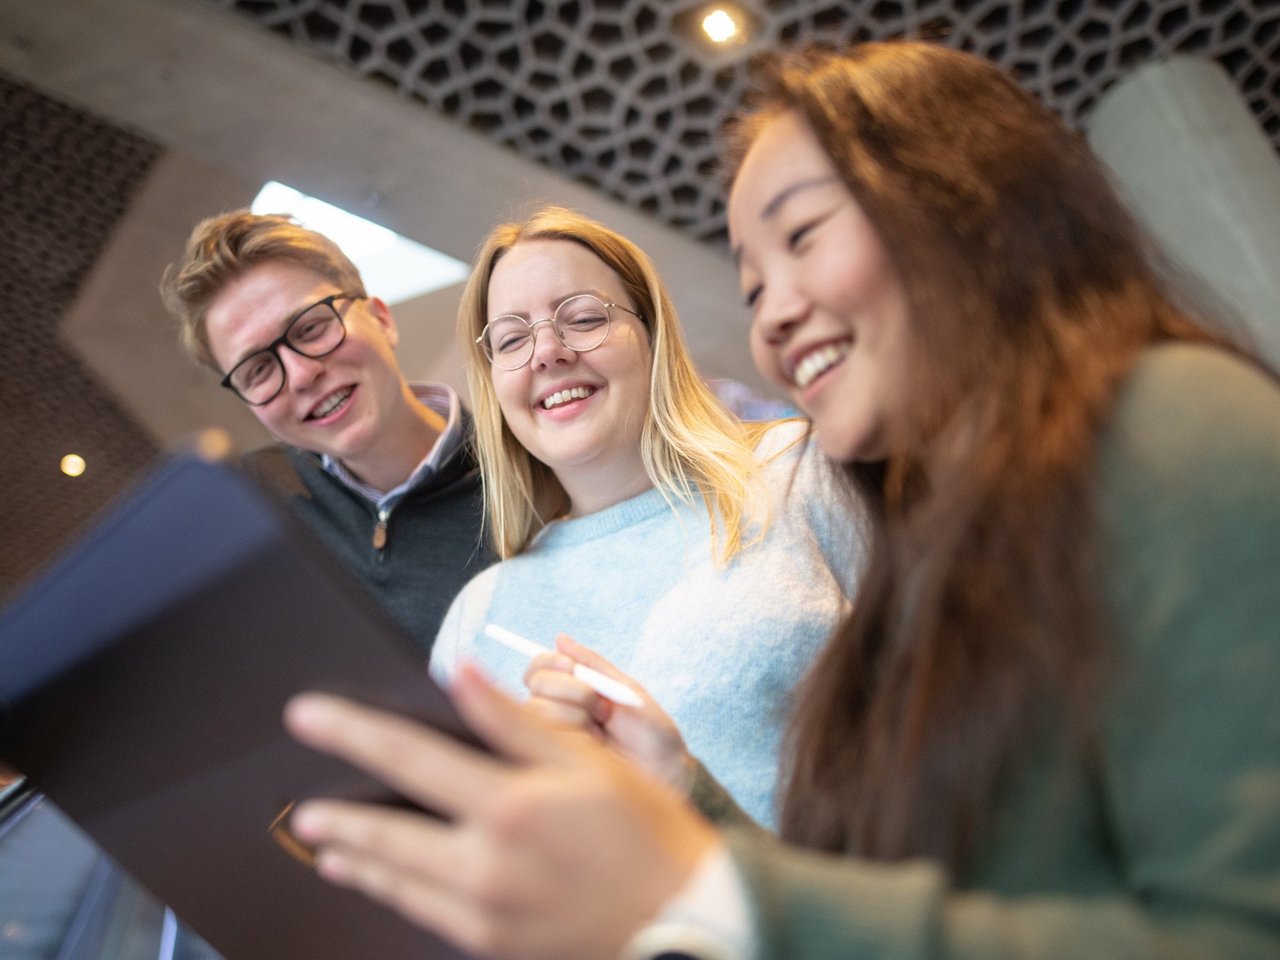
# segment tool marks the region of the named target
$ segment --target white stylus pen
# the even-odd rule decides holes
[[[572,672],[574,676],[597,692],[617,704],[638,707],[643,706],[643,701],[633,690],[622,683],[582,664],[575,664]],[[510,649],[531,659],[541,654],[553,651],[511,631],[493,624],[489,624],[484,627],[484,635],[502,644]]]

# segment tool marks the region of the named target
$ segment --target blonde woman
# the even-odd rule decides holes
[[[744,425],[726,412],[693,368],[666,288],[646,255],[623,236],[570,210],[549,206],[520,223],[501,224],[483,241],[458,320],[476,421],[490,533],[503,562],[476,577],[454,602],[437,639],[432,666],[447,677],[460,657],[477,660],[512,689],[521,689],[528,661],[482,636],[490,622],[549,646],[560,633],[586,644],[636,681],[645,707],[622,707],[592,693],[591,719],[627,753],[686,790],[695,767],[683,749],[669,749],[681,730],[689,747],[753,815],[772,824],[778,748],[790,691],[847,609],[861,555],[850,498],[796,423]],[[574,682],[568,674],[542,670],[529,678],[540,709],[553,713]],[[593,653],[561,638],[561,654],[609,670]]]

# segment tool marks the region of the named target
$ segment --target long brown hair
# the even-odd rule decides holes
[[[808,123],[885,245],[908,294],[912,329],[911,407],[884,462],[847,467],[875,513],[872,556],[855,610],[837,632],[795,698],[781,830],[794,843],[877,858],[934,857],[961,873],[980,838],[996,790],[1034,731],[1058,715],[1078,748],[1088,751],[1090,705],[1107,673],[1106,625],[1095,577],[1091,485],[1094,443],[1119,386],[1144,346],[1170,338],[1218,342],[1170,300],[1150,264],[1149,245],[1080,138],[996,68],[975,57],[923,43],[872,43],[843,54],[811,51],[774,61],[759,82],[752,111],[731,134],[727,166],[735,171],[756,134],[771,118],[789,110]]]

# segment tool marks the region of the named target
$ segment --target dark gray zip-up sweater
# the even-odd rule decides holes
[[[430,652],[440,624],[452,600],[470,578],[497,559],[481,538],[482,508],[480,475],[468,443],[463,443],[434,476],[405,493],[382,522],[373,504],[324,471],[318,455],[283,445],[273,445],[247,454],[243,466],[261,485],[280,499],[369,587],[377,600],[407,629],[427,656]]]

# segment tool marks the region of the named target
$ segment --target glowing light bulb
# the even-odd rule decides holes
[[[61,459],[60,466],[61,471],[66,475],[70,477],[77,477],[84,473],[87,465],[85,460],[80,456],[76,454],[67,454]]]

